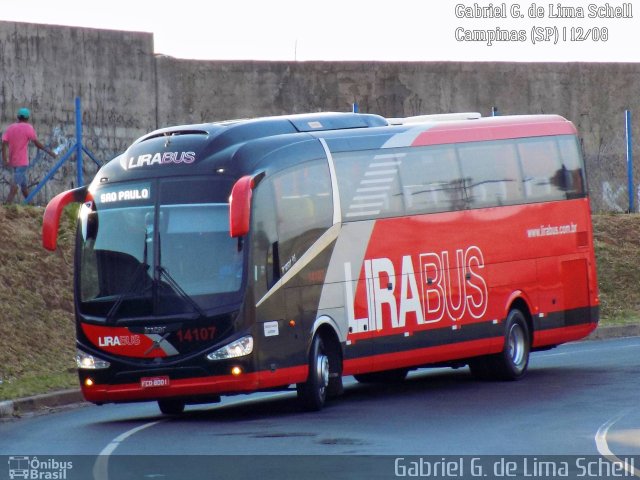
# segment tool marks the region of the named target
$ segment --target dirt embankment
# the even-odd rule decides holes
[[[594,215],[593,219],[595,243],[601,304],[601,321],[607,323],[622,323],[640,321],[640,256],[640,215],[610,214],[608,215]]]
[[[72,268],[73,264],[72,245],[73,233],[72,220],[67,216],[63,217],[58,252],[52,253],[44,250],[41,245],[42,208],[15,206],[0,207],[0,381],[0,399],[73,384],[74,378],[70,371],[74,366],[75,347],[74,343],[75,329],[73,322]]]

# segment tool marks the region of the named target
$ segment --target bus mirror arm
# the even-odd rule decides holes
[[[234,185],[229,199],[230,209],[230,237],[236,238],[247,235],[249,231],[250,221],[250,214],[252,191],[255,185],[254,179],[250,174],[239,179]]]
[[[87,195],[88,187],[85,186],[63,192],[57,195],[48,203],[43,216],[42,237],[42,243],[44,248],[51,251],[55,251],[57,247],[57,243],[60,220],[63,211],[66,206],[71,203],[77,203],[84,202]]]

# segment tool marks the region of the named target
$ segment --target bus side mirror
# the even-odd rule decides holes
[[[87,194],[87,187],[86,186],[66,191],[61,193],[56,196],[48,203],[43,216],[42,237],[42,243],[44,248],[51,251],[55,251],[57,247],[57,243],[59,226],[61,216],[64,209],[69,203],[77,203],[84,202]]]
[[[244,176],[237,181],[233,187],[229,201],[230,205],[230,237],[235,238],[244,236],[249,232],[250,222],[250,212],[252,193],[254,186],[254,180],[252,176]]]

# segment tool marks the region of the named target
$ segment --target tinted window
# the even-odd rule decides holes
[[[361,151],[333,154],[340,195],[343,221],[489,207],[581,197],[586,194],[583,165],[577,138],[571,135],[519,139]]]
[[[512,141],[496,141],[479,143],[461,144],[457,148],[465,183],[466,195],[471,208],[520,203],[523,198],[521,174],[517,158],[517,153]]]
[[[180,179],[161,179],[156,181],[124,183],[97,187],[93,193],[94,201],[85,203],[81,208],[79,233],[80,249],[79,287],[81,308],[84,313],[103,316],[134,316],[154,314],[170,314],[193,310],[192,301],[205,310],[237,302],[243,278],[244,255],[240,243],[229,235],[229,206],[227,202],[231,181],[213,177],[185,177]]]
[[[272,180],[267,178],[258,184],[253,193],[251,218],[252,224],[251,228],[253,245],[252,274],[254,276],[256,300],[260,299],[267,291],[280,277],[278,253],[278,242],[276,228],[276,209]]]
[[[566,198],[556,176],[561,170],[561,164],[558,147],[554,137],[542,137],[522,140],[517,142],[523,173],[526,200],[552,200]]]
[[[448,211],[462,209],[466,205],[462,179],[454,147],[450,145],[434,147],[422,147],[408,149],[406,160],[400,168],[400,175],[402,186],[402,191],[406,212],[413,213]]]
[[[324,232],[328,228],[332,225],[333,212],[330,175],[326,160],[320,160],[295,166],[273,177],[273,185],[276,207],[276,216],[281,274],[286,272]]]
[[[565,189],[568,198],[572,198],[584,196],[585,192],[585,183],[584,172],[582,166],[582,159],[578,142],[576,137],[572,136],[558,136],[556,140],[560,151],[561,167],[564,183],[561,187]]]
[[[403,195],[399,177],[399,171],[406,160],[407,149],[392,151],[374,150],[340,153],[334,155],[334,160],[340,195],[342,213],[345,220],[402,215],[404,212]]]
[[[255,191],[253,199],[252,223],[254,250],[253,273],[256,284],[256,295],[258,299],[301,258],[311,245],[333,224],[333,206],[330,175],[327,162],[323,159],[298,165],[276,174],[261,181]]]

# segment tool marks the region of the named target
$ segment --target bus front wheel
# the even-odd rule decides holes
[[[166,415],[178,415],[183,413],[185,406],[185,402],[173,399],[166,399],[162,400],[158,400],[158,405],[161,412]]]
[[[309,374],[306,382],[297,384],[297,392],[298,398],[303,408],[310,411],[317,411],[322,409],[326,401],[330,375],[329,360],[329,355],[321,335],[316,335],[313,339],[309,357]]]

